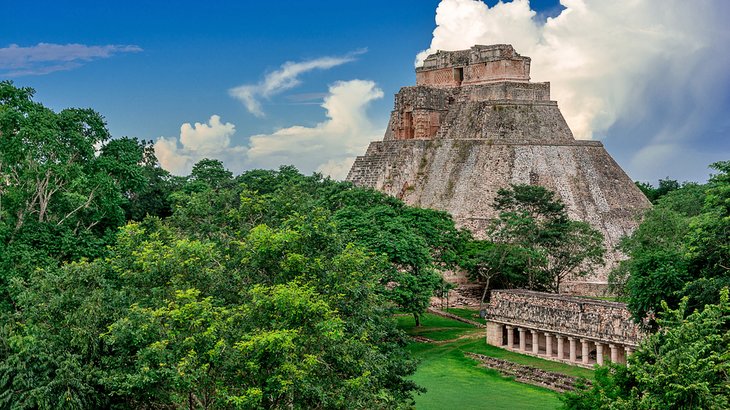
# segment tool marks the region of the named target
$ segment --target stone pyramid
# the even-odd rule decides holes
[[[608,252],[606,266],[586,277],[568,280],[562,292],[581,294],[601,294],[606,290],[608,273],[622,256],[614,249],[621,237],[635,230],[641,211],[651,206],[646,198],[604,148],[601,142],[575,139],[555,101],[550,101],[550,83],[530,83],[530,58],[517,54],[511,45],[478,46],[467,50],[432,53],[416,71],[416,86],[403,87],[395,97],[395,105],[383,141],[372,142],[363,156],[357,157],[346,179],[357,185],[370,187],[400,198],[410,205],[447,211],[453,215],[458,225],[470,229],[478,237],[483,235],[490,219],[497,216],[493,203],[498,190],[511,184],[537,184],[557,192],[565,204],[571,218],[586,221],[603,233]]]

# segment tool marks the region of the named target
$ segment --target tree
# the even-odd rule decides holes
[[[378,254],[385,255],[393,265],[385,279],[388,284],[390,298],[405,311],[413,315],[416,325],[420,327],[420,316],[430,304],[430,299],[440,288],[441,278],[437,268],[455,266],[467,235],[457,230],[450,216],[446,213],[430,210],[420,210],[406,206],[401,201],[372,190],[354,189],[340,192],[333,199],[343,206],[334,213],[338,227],[348,238]]]
[[[223,163],[220,160],[204,158],[193,165],[192,171],[190,177],[192,181],[198,182],[206,185],[212,189],[220,189],[233,181],[233,174],[224,167]]]
[[[528,260],[534,259],[536,255],[530,255],[530,250],[522,247],[504,243],[496,243],[480,240],[474,240],[467,243],[462,261],[462,265],[472,280],[481,280],[485,282],[484,289],[480,301],[480,312],[490,287],[490,284],[494,285],[493,279],[502,287],[510,288],[524,286],[524,273],[527,268]]]
[[[719,294],[719,304],[708,305],[690,314],[688,306],[688,298],[684,298],[677,309],[671,310],[664,304],[666,311],[658,321],[660,330],[642,341],[636,352],[629,358],[629,368],[616,365],[599,368],[592,387],[566,394],[563,398],[566,409],[675,409],[694,408],[721,409],[730,407],[730,304],[727,287]]]
[[[645,182],[641,182],[637,181],[636,185],[652,203],[656,204],[659,199],[671,192],[681,188],[681,184],[675,180],[671,180],[667,178],[668,179],[660,179],[657,187]]]
[[[527,289],[559,292],[563,280],[570,276],[578,277],[586,274],[595,267],[603,264],[604,247],[602,234],[586,223],[570,220],[564,206],[554,193],[540,186],[526,185],[513,185],[508,189],[500,189],[495,202],[495,208],[499,213],[499,217],[493,220],[489,233],[490,239],[494,242],[523,248],[522,255],[526,257],[524,268]]]
[[[15,280],[13,288],[18,305],[12,321],[3,323],[0,347],[0,402],[17,404],[18,408],[53,407],[69,403],[78,407],[128,408],[151,407],[258,408],[372,408],[395,407],[411,403],[415,384],[404,378],[415,371],[415,363],[404,354],[405,337],[395,326],[383,295],[382,274],[391,266],[387,260],[341,240],[327,210],[316,210],[306,215],[293,215],[278,228],[260,226],[236,233],[233,241],[182,238],[162,220],[150,219],[124,227],[107,257],[35,271],[28,281]]]
[[[658,311],[663,300],[674,309],[683,296],[689,297],[689,307],[694,310],[717,302],[720,289],[730,285],[730,276],[728,268],[730,260],[730,225],[727,221],[730,214],[727,204],[730,167],[726,161],[710,165],[720,173],[712,176],[706,185],[687,183],[660,198],[655,207],[647,212],[641,225],[632,235],[622,241],[621,248],[631,258],[621,263],[619,270],[612,274],[612,280],[618,283],[618,287],[625,295],[629,308],[638,322]],[[649,321],[650,326],[657,325]]]
[[[135,140],[125,139],[111,141],[102,116],[90,109],[65,109],[57,113],[32,100],[34,90],[27,88],[15,88],[10,81],[0,82],[0,309],[11,310],[14,302],[9,298],[8,287],[14,277],[27,278],[34,269],[52,266],[59,263],[101,256],[114,237],[114,230],[125,222],[125,207],[128,202],[127,193],[137,189],[144,180],[139,162],[142,153]]]

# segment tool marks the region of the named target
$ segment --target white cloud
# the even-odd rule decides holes
[[[532,57],[532,81],[550,81],[552,93],[577,138],[619,138],[618,132],[631,133],[640,125],[642,134],[631,137],[635,152],[654,144],[680,144],[701,139],[704,127],[718,119],[727,108],[723,103],[730,88],[730,54],[726,50],[730,35],[726,20],[730,13],[730,3],[723,0],[639,0],[620,2],[600,0],[560,0],[564,10],[555,17],[540,21],[527,0],[518,0],[489,7],[480,0],[442,0],[436,11],[436,24],[430,48],[417,56],[417,65],[431,52],[469,48],[475,44],[511,43],[520,54]],[[669,154],[667,150],[655,149],[654,155]]]
[[[0,49],[0,75],[7,77],[15,77],[29,75],[42,75],[57,71],[67,70],[81,66],[85,62],[103,58],[108,58],[116,54],[142,51],[141,47],[134,45],[114,45],[92,46],[80,44],[64,44],[40,43],[34,46],[24,47],[13,44]]]
[[[306,173],[317,170],[339,179],[344,178],[355,156],[362,154],[370,141],[382,138],[385,125],[376,125],[368,116],[366,110],[372,101],[383,97],[383,93],[372,81],[352,80],[332,84],[322,106],[326,111],[327,119],[313,127],[294,126],[282,129],[268,135],[257,135],[250,138],[249,150],[247,155],[249,164],[254,167],[270,168],[289,163],[296,166]]]
[[[236,87],[229,90],[229,94],[242,102],[249,112],[259,117],[263,117],[264,113],[261,107],[260,98],[269,98],[284,91],[295,87],[301,83],[299,79],[300,75],[313,70],[325,70],[350,62],[354,61],[356,56],[365,52],[365,50],[359,50],[343,56],[337,57],[325,57],[299,62],[285,62],[279,69],[267,74],[262,81],[256,84],[249,84]]]
[[[227,167],[237,173],[250,168],[277,168],[281,165],[294,165],[305,173],[317,171],[338,179],[345,177],[356,155],[361,155],[370,141],[381,138],[384,131],[384,126],[375,124],[367,114],[367,109],[372,101],[382,98],[383,93],[372,81],[352,80],[332,83],[322,105],[326,112],[326,119],[313,127],[293,126],[281,129],[269,134],[251,136],[247,145],[231,145],[231,136],[236,132],[233,124],[221,122],[219,116],[213,115],[208,124],[183,124],[179,139],[160,137],[155,144],[155,151],[162,167],[178,175],[188,174],[195,162],[205,158],[221,159]]]
[[[194,126],[187,122],[180,127],[179,145],[178,138],[171,138],[161,137],[156,141],[154,146],[156,155],[162,167],[174,174],[181,175],[189,174],[194,164],[203,158],[216,158],[228,163],[235,162],[240,156],[245,155],[246,147],[230,146],[230,138],[235,132],[235,125],[231,123],[223,123],[218,115],[211,115],[208,124],[195,122]]]

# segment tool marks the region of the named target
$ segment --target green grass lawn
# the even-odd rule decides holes
[[[416,397],[416,409],[556,409],[561,405],[557,394],[547,389],[516,382],[511,379],[501,376],[498,372],[480,367],[478,362],[465,356],[464,352],[478,353],[519,363],[576,376],[591,377],[591,370],[566,365],[516,353],[490,346],[485,343],[485,330],[476,328],[464,323],[426,313],[422,318],[420,328],[415,328],[413,316],[397,316],[399,326],[409,334],[422,336],[437,341],[436,343],[412,343],[408,348],[420,362],[417,372],[411,378],[419,384],[427,389],[427,393]],[[469,314],[469,310],[463,309],[462,314]]]
[[[421,386],[427,388],[427,393],[416,396],[416,409],[441,409],[557,409],[560,405],[557,394],[546,389],[516,382],[501,376],[495,371],[479,367],[477,361],[465,357],[462,351],[448,344],[440,345],[415,343],[410,346],[412,352],[420,361],[419,367],[412,379]]]
[[[410,315],[397,317],[398,326],[403,329],[409,334],[413,336],[422,336],[430,339],[439,341],[455,339],[466,333],[473,332],[475,328],[469,324],[427,313],[422,315],[421,320],[421,327],[416,328],[414,318]]]

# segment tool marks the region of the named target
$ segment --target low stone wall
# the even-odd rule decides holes
[[[575,390],[576,384],[579,379],[559,373],[547,371],[529,366],[518,364],[504,360],[478,354],[466,352],[466,355],[481,362],[483,366],[497,371],[506,376],[514,377],[516,381],[547,388],[554,391],[562,392]],[[591,384],[586,379],[585,384]]]

